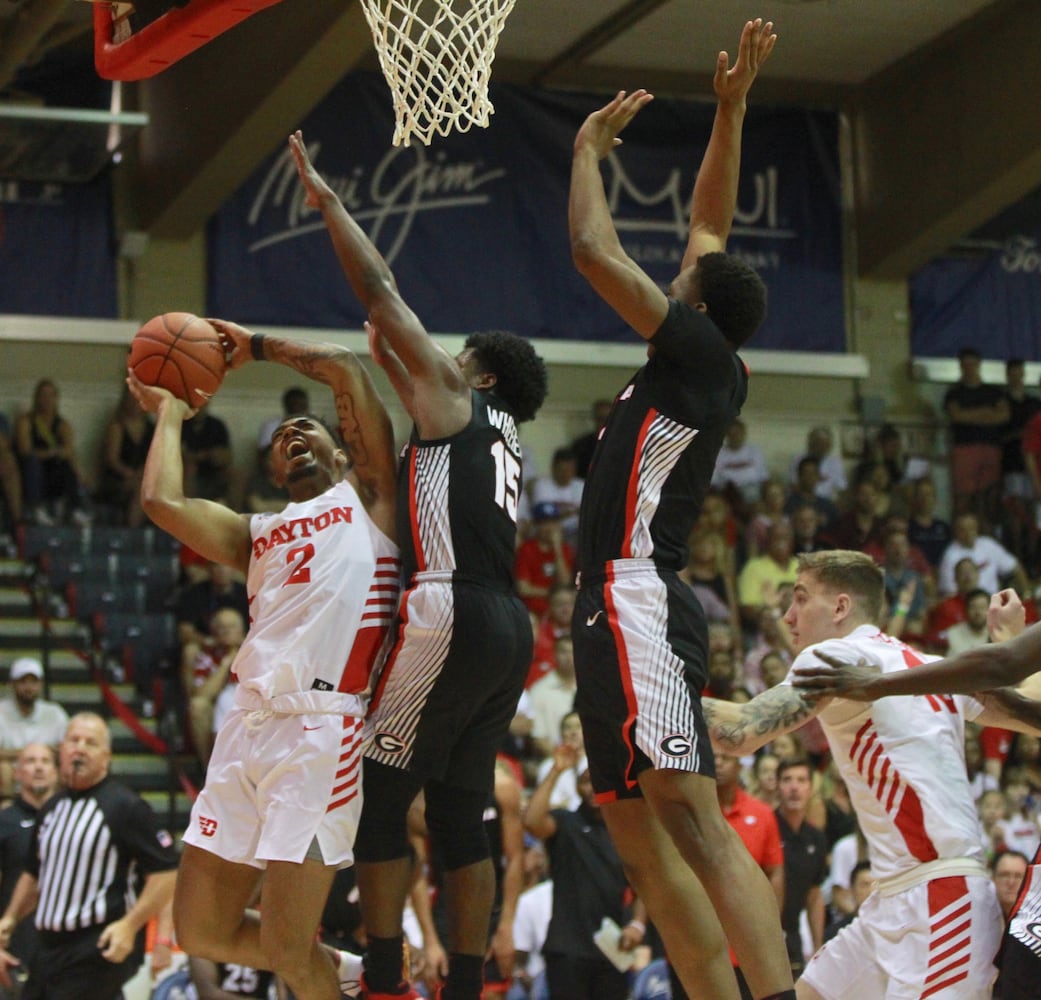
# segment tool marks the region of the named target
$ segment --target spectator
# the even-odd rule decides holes
[[[887,469],[892,487],[906,501],[911,484],[929,473],[929,463],[927,459],[907,456],[904,451],[902,438],[899,429],[891,424],[885,424],[880,427],[875,440],[875,453],[874,460],[883,463]]]
[[[1010,420],[1001,429],[1002,447],[1001,470],[1001,536],[1005,544],[1021,563],[1034,567],[1038,532],[1034,516],[1032,482],[1025,465],[1024,448],[1024,431],[1031,418],[1041,410],[1041,399],[1025,391],[1025,362],[1021,359],[1011,359],[1006,362],[1006,381],[1005,392],[1010,412]]]
[[[289,417],[310,413],[310,404],[308,391],[304,388],[299,386],[294,386],[284,390],[281,401],[283,410],[282,415],[269,418],[262,423],[259,429],[256,442],[258,454],[271,445],[271,440],[275,431],[283,421]]]
[[[556,503],[562,522],[562,528],[565,539],[571,544],[576,540],[578,527],[578,512],[581,502],[584,485],[584,480],[577,476],[577,462],[574,454],[569,448],[557,448],[552,457],[550,476],[539,478],[535,481],[531,500],[533,505],[545,502]]]
[[[577,593],[573,583],[554,589],[550,596],[547,614],[539,621],[535,634],[532,667],[526,682],[528,689],[541,677],[553,670],[555,663],[555,645],[558,638],[571,635],[571,625]]]
[[[960,380],[947,391],[944,400],[944,409],[951,426],[951,476],[954,510],[956,514],[972,512],[990,529],[997,523],[1001,479],[1002,429],[1010,420],[1011,410],[1008,399],[1000,387],[983,384],[981,373],[982,355],[974,348],[966,346],[959,351]]]
[[[40,809],[56,792],[58,783],[57,762],[53,747],[40,743],[29,743],[19,754],[15,768],[18,795],[11,805],[0,811],[0,915],[6,913],[17,882],[28,862],[33,834]],[[7,944],[0,944],[19,959],[24,969],[32,969],[39,949],[38,935],[31,922],[24,921],[14,932]],[[0,996],[6,996],[4,989],[0,986]]]
[[[927,633],[930,647],[946,649],[947,631],[953,625],[966,619],[966,598],[969,593],[979,588],[979,570],[971,557],[964,557],[956,563],[954,570],[956,593],[941,599],[933,605],[928,614]]]
[[[533,982],[544,972],[545,965],[542,953],[552,915],[553,897],[553,883],[548,877],[548,864],[544,848],[540,841],[534,841],[525,851],[525,866],[528,886],[521,894],[518,900],[513,932],[516,954],[513,990],[508,995],[508,1000],[525,1000],[532,995]],[[528,859],[537,859],[533,865]]]
[[[550,808],[576,810],[582,802],[578,789],[578,776],[586,768],[586,760],[584,752],[584,742],[580,719],[577,712],[569,711],[560,721],[560,742],[574,747],[578,753],[575,766],[565,769],[559,773],[550,797]],[[537,771],[535,785],[540,784],[546,777],[553,765],[553,757],[550,753],[541,762]]]
[[[233,683],[232,663],[245,637],[245,627],[241,614],[235,608],[222,608],[213,615],[211,622],[211,637],[208,645],[190,643],[182,649],[182,681],[187,700],[188,720],[194,748],[204,770],[209,761],[215,732],[215,705],[229,683]]]
[[[631,951],[644,939],[645,927],[642,905],[633,906],[634,920],[626,922],[626,901],[632,892],[595,800],[587,768],[579,776],[578,787],[583,802],[576,811],[550,810],[549,801],[558,776],[577,764],[578,753],[574,747],[563,743],[553,752],[553,765],[530,799],[524,821],[529,832],[546,843],[554,885],[551,917],[543,950],[550,996],[575,1000],[627,1000],[629,980],[599,950],[592,939],[606,916],[623,929],[619,946],[624,951]]]
[[[990,595],[981,588],[968,592],[965,599],[966,609],[966,619],[950,627],[947,631],[947,653],[952,656],[970,649],[985,645],[990,641],[987,626],[987,614],[990,602]]]
[[[541,617],[548,611],[549,595],[554,588],[570,584],[574,575],[574,548],[564,540],[560,510],[557,503],[542,502],[532,505],[532,516],[534,527],[534,535],[520,544],[515,558],[514,575],[518,595],[530,611]]]
[[[985,861],[989,864],[995,855],[1006,848],[1003,838],[1004,832],[1004,822],[1007,818],[1005,798],[1001,790],[993,789],[984,792],[977,805],[981,829],[981,844]]]
[[[827,875],[827,843],[824,833],[807,822],[807,813],[814,793],[811,767],[807,758],[792,758],[781,762],[778,768],[778,784],[780,804],[775,813],[783,842],[785,887],[782,921],[794,977],[799,978],[805,965],[800,926],[800,913],[806,911],[814,953],[823,943],[825,908],[821,886]]]
[[[561,720],[573,709],[576,687],[574,661],[571,636],[562,635],[554,641],[555,662],[553,670],[534,683],[529,690],[534,721],[532,735],[538,750],[546,757],[550,754],[560,733]]]
[[[12,795],[12,764],[22,749],[31,743],[42,743],[56,748],[64,736],[68,720],[65,710],[58,704],[41,698],[44,674],[41,662],[33,657],[20,657],[11,664],[9,675],[11,696],[0,701],[0,798],[7,799]]]
[[[143,467],[155,427],[150,416],[144,412],[128,388],[124,386],[120,400],[106,427],[103,443],[102,466],[97,499],[113,511],[117,523],[136,528],[145,522],[140,503],[140,486]]]
[[[979,587],[993,594],[1001,588],[1003,578],[1008,578],[1018,591],[1026,594],[1029,582],[1017,559],[994,538],[980,533],[980,522],[975,514],[965,513],[957,516],[954,523],[954,537],[945,550],[938,572],[938,588],[940,595],[955,594],[954,567],[962,558],[971,557],[979,572]]]
[[[601,430],[605,426],[613,405],[613,401],[608,399],[598,399],[593,404],[592,408],[593,430],[574,439],[570,446],[570,451],[574,454],[576,463],[576,474],[582,481],[586,478],[595,447],[599,439]]]
[[[877,513],[878,490],[872,479],[863,479],[854,484],[852,507],[836,521],[833,526],[824,532],[824,538],[833,548],[860,551],[870,544],[879,544],[882,538],[882,522]]]
[[[60,771],[64,789],[45,804],[39,818],[27,864],[0,924],[0,943],[5,944],[17,923],[30,912],[37,898],[35,924],[42,934],[37,979],[31,978],[27,988],[31,996],[71,997],[88,982],[91,1000],[116,1000],[142,960],[137,933],[172,900],[177,862],[171,836],[159,827],[150,807],[135,793],[110,777],[111,739],[106,722],[96,714],[80,713],[71,718],[60,751]],[[0,981],[6,976],[14,959],[0,951]],[[136,895],[132,890],[135,877],[144,879]],[[75,881],[68,881],[69,871],[82,873]]]
[[[755,758],[752,770],[752,779],[750,791],[752,795],[773,809],[779,808],[780,800],[778,784],[778,770],[780,763],[780,758],[773,752],[763,750]],[[770,660],[769,656],[763,660]]]
[[[833,436],[830,428],[819,426],[808,431],[806,451],[792,460],[790,471],[790,481],[796,482],[799,464],[803,457],[811,457],[817,460],[820,479],[816,486],[816,494],[834,504],[838,503],[847,485],[845,468],[841,458],[833,452]]]
[[[207,406],[202,406],[192,418],[183,421],[181,438],[184,469],[184,495],[228,503],[231,489],[232,457],[230,434],[226,425],[221,419],[209,413]]]
[[[798,555],[804,553],[815,552],[827,547],[827,542],[822,538],[820,516],[813,503],[801,503],[792,508],[789,518],[793,532],[793,554]]]
[[[986,770],[978,727],[966,726],[963,744],[967,776],[973,801],[977,804],[986,792],[999,790],[998,778]],[[1017,748],[1036,738],[1020,733],[1017,737]]]
[[[695,527],[688,544],[688,563],[679,575],[694,591],[710,623],[723,622],[730,628],[734,641],[740,641],[740,622],[736,592],[736,584],[723,539],[714,532]]]
[[[789,516],[798,506],[809,505],[816,510],[821,528],[826,529],[836,522],[839,515],[838,507],[832,500],[819,494],[818,489],[820,481],[820,462],[812,456],[806,456],[798,461],[794,482],[784,507],[785,514]]]
[[[742,682],[754,695],[774,684],[766,682],[762,672],[762,664],[765,657],[772,655],[780,660],[782,672],[776,683],[785,676],[792,658],[790,637],[779,615],[775,614],[775,609],[764,607],[759,612],[757,628],[743,663]]]
[[[0,487],[6,507],[0,520],[0,533],[13,534],[15,528],[22,522],[23,514],[22,502],[23,490],[21,475],[12,440],[11,429],[6,417],[0,414]]]
[[[1007,849],[1019,851],[1032,858],[1041,843],[1041,827],[1039,823],[1038,806],[1036,800],[1032,797],[1025,773],[1019,767],[1008,767],[1001,776],[1006,808],[1006,819],[1003,826],[1002,840]]]
[[[792,552],[793,538],[791,526],[786,522],[779,522],[771,527],[768,533],[767,550],[764,555],[748,560],[738,578],[738,597],[742,619],[747,627],[754,627],[758,624],[760,610],[764,607],[781,613],[782,588],[787,584],[793,584],[797,575],[798,561]]]
[[[922,551],[934,571],[938,568],[944,551],[953,537],[949,523],[935,516],[936,500],[936,487],[930,478],[919,478],[913,482],[910,495],[910,517],[908,525],[908,537],[912,544]]]
[[[35,387],[31,409],[17,418],[14,429],[16,452],[19,458],[23,488],[23,509],[27,517],[39,524],[49,525],[66,519],[82,524],[90,520],[75,453],[73,427],[58,412],[58,390],[54,382],[43,378]]]
[[[991,864],[992,875],[1004,920],[1008,919],[1019,895],[1029,864],[1028,856],[1016,850],[1004,850],[995,855]]]
[[[826,926],[824,933],[824,942],[829,941],[855,920],[860,908],[874,890],[874,879],[871,873],[871,866],[870,861],[865,859],[857,862],[853,867],[848,876],[852,910],[833,920]]]
[[[279,482],[274,468],[272,446],[268,444],[258,451],[257,468],[246,489],[245,508],[249,513],[280,512],[289,501],[289,494],[284,485]]]
[[[765,554],[767,546],[767,538],[770,527],[777,523],[789,520],[785,491],[782,483],[776,479],[767,479],[761,484],[759,508],[750,521],[746,530],[746,554],[749,559]]]
[[[210,562],[206,578],[196,583],[190,584],[182,590],[176,600],[174,610],[177,621],[178,638],[182,650],[191,643],[205,648],[212,644],[211,623],[214,614],[222,608],[229,607],[239,611],[243,621],[249,621],[249,601],[245,585],[234,577],[232,570],[225,564]]]
[[[924,630],[927,606],[925,582],[910,562],[910,543],[905,529],[893,526],[887,529],[883,546],[883,556],[884,586],[888,611],[881,627],[888,634],[898,637],[908,634],[920,635]]]
[[[749,442],[746,423],[739,418],[734,420],[727,432],[716,461],[711,481],[712,488],[726,492],[729,487],[736,495],[745,509],[750,510],[760,498],[763,485],[770,476],[763,453],[760,447]]]

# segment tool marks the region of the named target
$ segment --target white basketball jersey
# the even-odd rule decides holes
[[[870,704],[835,698],[819,716],[868,844],[873,876],[879,880],[902,874],[922,863],[941,859],[968,858],[983,861],[980,825],[968,781],[964,753],[964,722],[975,720],[984,709],[976,700],[965,696],[932,695],[884,698]],[[844,639],[830,640],[802,651],[791,667],[820,665],[813,652],[818,648],[839,659],[853,662],[862,659],[879,666],[886,673],[907,669],[939,658],[923,654],[872,626],[861,626]]]
[[[387,636],[397,607],[400,564],[398,547],[372,521],[351,484],[346,479],[311,500],[287,505],[282,512],[257,514],[250,519],[252,549],[247,578],[251,625],[234,665],[242,689],[266,701],[281,696],[313,691],[368,696],[374,670],[381,665]]]

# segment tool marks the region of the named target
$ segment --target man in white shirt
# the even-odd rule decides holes
[[[717,457],[711,483],[712,488],[723,489],[730,483],[737,489],[745,503],[753,506],[760,498],[762,485],[770,476],[762,450],[757,445],[747,442],[747,425],[740,419],[736,419],[727,431],[724,443]]]
[[[13,763],[22,749],[31,743],[42,743],[56,748],[61,743],[68,723],[68,715],[60,705],[41,698],[44,672],[40,661],[31,657],[21,657],[12,662],[9,675],[12,697],[0,700],[0,798],[8,798],[13,794],[12,781]]]
[[[556,661],[554,669],[534,683],[529,690],[533,719],[532,735],[541,754],[550,756],[559,739],[562,719],[573,710],[576,686],[573,650],[571,636],[561,636],[556,639],[554,646]]]
[[[979,572],[978,586],[989,593],[994,593],[1001,589],[1003,577],[1011,577],[1012,584],[1021,594],[1028,590],[1028,580],[1017,559],[994,538],[980,533],[978,517],[971,513],[964,513],[957,517],[953,525],[954,537],[943,552],[938,572],[938,588],[941,595],[946,596],[958,592],[954,577],[955,567],[962,558],[971,558]]]

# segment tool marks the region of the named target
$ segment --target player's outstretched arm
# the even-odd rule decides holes
[[[773,32],[773,24],[758,18],[744,25],[734,66],[730,68],[727,52],[721,51],[718,56],[713,84],[718,101],[712,132],[694,186],[688,244],[682,264],[683,269],[693,266],[702,254],[725,249],[736,207],[741,155],[741,137],[746,108],[746,98],[759,69],[773,50],[777,37]]]
[[[779,684],[758,695],[749,702],[741,704],[706,697],[702,699],[702,707],[713,747],[721,753],[743,755],[753,752],[779,735],[796,729],[817,715],[824,706],[824,701],[815,701],[786,684]]]
[[[256,333],[229,321],[213,319],[211,323],[230,347],[229,364],[234,369],[251,361],[264,360],[282,364],[310,379],[329,387],[333,393],[340,432],[352,464],[352,473],[365,507],[381,529],[393,538],[396,489],[396,451],[391,420],[376,386],[356,355],[340,345],[295,340]]]
[[[604,107],[589,115],[577,134],[574,145],[569,200],[569,229],[573,263],[597,292],[641,337],[648,339],[658,330],[668,310],[667,298],[654,282],[624,251],[613,222],[600,170],[600,161],[622,142],[618,135],[653,96],[642,89],[629,94],[623,91]]]
[[[408,371],[415,385],[413,415],[424,434],[451,433],[465,425],[471,417],[469,388],[453,358],[429,336],[416,315],[400,296],[391,270],[369,238],[346,210],[339,198],[313,167],[301,132],[289,136],[289,144],[302,183],[307,193],[307,204],[320,210],[342,267],[355,294],[367,311],[370,318]]]
[[[181,447],[181,429],[184,421],[196,411],[164,389],[145,385],[130,371],[126,384],[144,410],[156,414],[157,422],[144,467],[141,488],[142,508],[154,523],[209,560],[230,566],[243,572],[247,570],[251,546],[248,519],[213,501],[185,496],[183,490],[183,465]]]

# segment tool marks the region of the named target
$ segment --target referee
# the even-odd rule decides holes
[[[0,946],[5,946],[16,923],[35,908],[41,948],[39,962],[24,988],[22,1000],[116,1000],[122,996],[122,985],[133,976],[143,957],[136,938],[148,920],[172,899],[177,861],[169,834],[159,829],[153,811],[137,794],[109,777],[111,739],[105,720],[92,713],[80,713],[71,718],[60,751],[60,773],[64,789],[48,801],[40,813],[27,865],[0,923]],[[0,949],[0,985],[11,985],[11,968],[19,963],[15,957]]]

